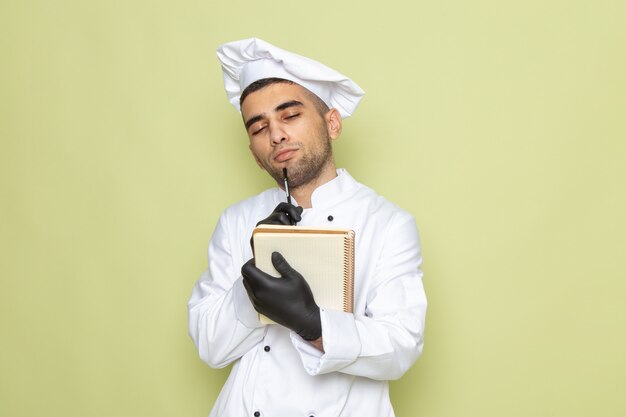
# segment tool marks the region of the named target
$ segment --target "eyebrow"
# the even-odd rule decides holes
[[[278,112],[294,106],[303,106],[303,103],[297,100],[292,100],[280,104],[274,108],[274,112]],[[260,114],[252,117],[245,122],[246,129],[249,129],[251,125],[263,119],[264,114]]]
[[[291,107],[298,106],[303,106],[303,103],[299,101],[295,100],[291,100],[291,101],[286,102],[279,105],[273,110],[276,112],[281,111]]]

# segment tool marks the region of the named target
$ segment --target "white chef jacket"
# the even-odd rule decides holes
[[[262,325],[243,286],[240,268],[251,256],[250,235],[257,222],[268,216],[285,197],[284,191],[274,188],[229,207],[220,217],[208,248],[208,268],[197,281],[189,301],[189,332],[203,360],[212,367],[221,368],[233,363],[232,370],[211,412],[210,417],[336,417],[340,416],[383,417],[394,415],[389,398],[388,381],[402,376],[422,352],[426,305],[420,266],[422,261],[418,233],[413,217],[355,180],[344,169],[339,169],[337,177],[316,189],[311,196],[312,208],[304,210],[299,225],[347,228],[355,231],[355,276],[354,313],[321,310],[323,353],[281,325]]]

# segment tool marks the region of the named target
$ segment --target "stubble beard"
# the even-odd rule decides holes
[[[302,143],[296,142],[300,149],[305,151],[297,163],[288,167],[288,172],[289,188],[295,189],[313,182],[321,175],[324,169],[332,160],[332,152],[331,139],[326,131],[321,134],[325,137],[322,143],[322,149],[317,153],[307,152]],[[284,179],[283,175],[282,168],[266,167],[267,171],[278,184],[282,184]]]

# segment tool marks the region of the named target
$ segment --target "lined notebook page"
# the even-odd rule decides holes
[[[343,311],[344,247],[344,235],[314,235],[293,233],[287,234],[262,233],[255,235],[254,243],[256,267],[275,277],[281,276],[273,266],[271,260],[271,254],[275,251],[280,252],[290,265],[304,277],[311,288],[317,304],[326,308],[339,311]]]

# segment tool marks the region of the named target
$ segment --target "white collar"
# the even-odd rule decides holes
[[[331,180],[323,184],[314,190],[311,196],[311,204],[313,209],[322,209],[333,206],[344,200],[352,197],[358,187],[358,184],[354,178],[343,168],[336,169],[337,176]],[[285,192],[279,189],[278,189],[281,194]],[[294,198],[294,203],[297,203]]]

